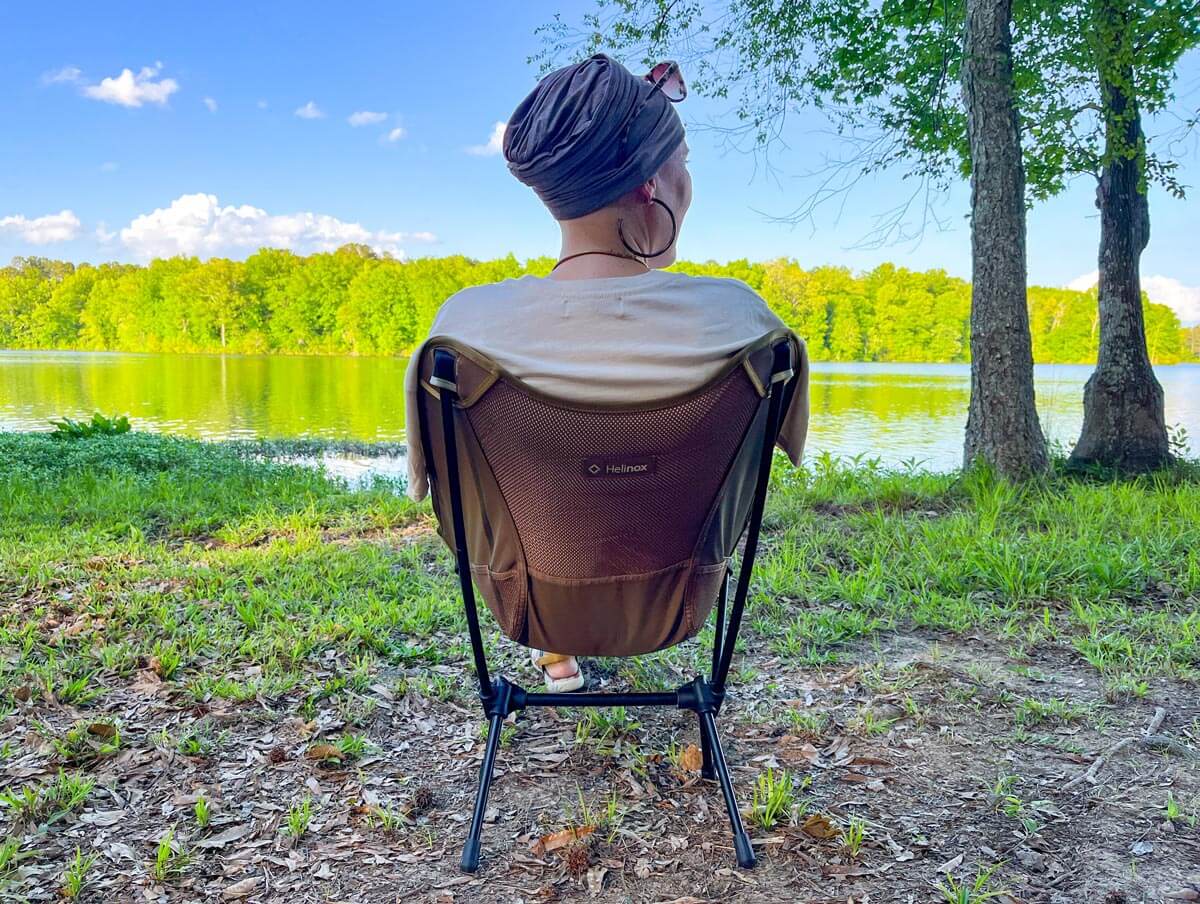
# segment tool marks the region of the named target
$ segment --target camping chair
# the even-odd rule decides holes
[[[483,354],[444,336],[428,340],[422,353],[419,412],[440,535],[455,554],[482,705],[489,727],[473,815],[461,862],[463,871],[474,872],[479,862],[482,825],[503,722],[511,713],[533,706],[671,706],[697,713],[702,754],[702,776],[719,781],[728,813],[739,866],[751,868],[756,860],[742,822],[716,725],[746,599],[758,541],[775,439],[795,386],[796,340],[782,329],[751,344],[729,360],[716,377],[683,397],[617,406],[573,404],[536,391]],[[538,693],[489,672],[482,643],[474,583],[506,636],[526,646],[579,656],[630,656],[667,648],[699,633],[715,604],[716,620],[710,677],[698,676],[672,691],[632,693]],[[747,526],[748,534],[725,627],[732,556]]]

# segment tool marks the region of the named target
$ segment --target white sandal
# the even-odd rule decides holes
[[[547,693],[565,693],[579,690],[584,686],[585,680],[577,661],[575,674],[562,678],[555,678],[550,675],[546,667],[552,664],[571,660],[575,657],[567,655],[550,653],[535,649],[530,650],[532,664],[542,672]]]

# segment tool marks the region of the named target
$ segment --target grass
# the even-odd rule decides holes
[[[64,872],[61,891],[62,896],[70,900],[78,899],[85,889],[87,873],[99,858],[99,854],[92,854],[85,857],[80,848],[76,847],[74,858],[70,862]]]
[[[191,858],[186,849],[175,840],[175,832],[173,827],[167,829],[160,839],[155,849],[155,855],[149,866],[149,873],[156,883],[164,883],[179,878],[187,868]]]
[[[796,778],[786,770],[776,773],[774,769],[769,768],[758,775],[753,793],[750,815],[753,823],[765,830],[769,830],[780,824],[790,821],[797,806],[795,790]],[[806,777],[802,786],[806,788],[810,778]]]
[[[36,435],[0,434],[0,559],[3,596],[17,602],[0,614],[0,639],[21,653],[0,665],[0,691],[28,684],[75,706],[102,706],[106,682],[145,661],[163,678],[185,687],[198,702],[288,698],[307,682],[310,664],[324,651],[335,650],[355,663],[342,691],[369,679],[378,661],[402,662],[417,649],[426,661],[458,656],[439,652],[433,636],[462,628],[447,557],[428,532],[388,548],[361,538],[418,524],[429,514],[386,487],[353,491],[308,469],[264,459],[258,446],[213,444],[133,433],[64,443]],[[1026,644],[1062,644],[1108,677],[1115,693],[1140,694],[1144,676],[1168,674],[1194,681],[1200,668],[1200,613],[1187,601],[1200,593],[1200,481],[1191,469],[1130,481],[1086,481],[1060,476],[1020,489],[975,473],[967,476],[887,471],[866,463],[849,470],[822,459],[804,471],[776,471],[761,569],[746,623],[773,652],[813,667],[836,661],[842,648],[902,625],[959,632],[988,628]],[[463,687],[456,677],[430,673],[414,689],[437,700],[455,700]],[[589,732],[601,736],[624,726],[592,723]]]
[[[286,834],[295,840],[300,838],[307,832],[312,820],[313,813],[312,800],[309,796],[305,796],[289,809],[284,825],[284,830]]]
[[[63,818],[82,806],[90,795],[95,785],[94,779],[60,771],[55,778],[38,785],[27,784],[17,789],[10,789],[0,792],[0,804],[7,809],[13,822],[25,826],[47,826]]]
[[[79,723],[45,732],[59,763],[86,771],[129,748],[159,746],[202,760],[230,744],[223,727],[206,717],[165,721],[152,732],[126,736],[108,698],[114,687],[136,680],[164,683],[181,711],[241,703],[308,722],[332,712],[347,726],[335,741],[343,763],[368,755],[376,704],[362,695],[376,682],[438,703],[460,705],[473,694],[462,670],[468,657],[451,559],[431,530],[429,507],[408,502],[387,482],[356,491],[307,468],[279,462],[267,444],[215,444],[135,433],[68,440],[0,433],[0,657],[0,713],[31,703],[75,707]],[[777,468],[741,646],[771,652],[785,668],[823,668],[897,630],[990,636],[1009,649],[1014,669],[1036,674],[1021,658],[1047,648],[1100,676],[1111,699],[1142,699],[1161,677],[1196,683],[1200,668],[1200,468],[1189,463],[1153,477],[1105,480],[1056,474],[1017,488],[980,473],[943,475],[818,459],[802,470]],[[60,772],[56,779],[5,789],[0,802],[14,822],[45,826],[76,811],[92,791],[91,777]],[[888,734],[897,718],[920,723],[925,714],[907,694],[914,677],[879,666],[863,669],[863,684],[898,697],[904,713],[882,716],[865,707],[848,727],[867,738]],[[599,752],[636,747],[637,714],[619,709],[572,713],[577,743]],[[1098,716],[1058,692],[1007,701],[1016,730],[1043,732]],[[686,646],[612,665],[614,672],[641,690],[659,687],[673,674],[704,666],[705,649]],[[799,790],[790,775],[766,771],[754,793],[755,822],[764,827],[794,818]],[[794,709],[770,715],[784,730],[816,741],[827,728],[827,714]],[[176,876],[187,860],[168,835],[156,852],[151,873]],[[314,803],[306,797],[285,813],[282,830],[296,839],[308,832]],[[996,806],[1023,824],[1028,814],[1011,787],[997,787]],[[985,900],[986,882],[946,888],[954,900]],[[1167,818],[1186,821],[1196,808],[1174,803]],[[773,679],[740,662],[738,680]],[[208,823],[207,801],[193,813],[198,828]]]

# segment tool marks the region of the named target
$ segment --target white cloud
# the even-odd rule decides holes
[[[388,113],[368,111],[356,111],[347,118],[347,122],[353,127],[358,127],[380,123],[387,119]]]
[[[1077,277],[1066,284],[1066,288],[1076,291],[1087,291],[1098,284],[1098,270],[1094,270]]]
[[[304,105],[293,112],[295,116],[305,119],[316,119],[323,118],[326,114],[311,100]]]
[[[267,100],[259,99],[256,104],[258,108],[264,110],[268,108],[268,104]]]
[[[399,141],[406,137],[407,133],[405,129],[402,127],[397,126],[388,132],[385,140],[390,143],[394,143]]]
[[[1151,300],[1171,307],[1178,315],[1183,323],[1190,325],[1200,321],[1200,287],[1186,285],[1174,278],[1156,274],[1151,276],[1142,278],[1141,283],[1143,289]]]
[[[135,108],[148,103],[165,105],[170,96],[178,90],[178,84],[174,79],[166,78],[155,81],[162,68],[161,62],[151,67],[144,67],[136,74],[126,67],[118,76],[105,78],[99,84],[83,86],[83,95],[104,102]]]
[[[99,168],[101,172],[109,173],[114,172],[119,169],[119,164],[114,161],[106,161],[101,164]]]
[[[1166,305],[1174,310],[1186,326],[1200,321],[1200,287],[1187,286],[1175,278],[1157,274],[1141,278],[1141,287],[1152,302]],[[1086,291],[1097,285],[1099,273],[1095,270],[1078,277],[1067,284],[1067,288],[1079,291]]]
[[[480,156],[493,156],[502,153],[502,144],[507,123],[497,121],[486,144],[469,146],[464,150],[469,154]]]
[[[70,210],[64,210],[56,214],[51,214],[31,219],[21,215],[13,215],[0,218],[0,234],[11,234],[30,244],[40,245],[73,240],[79,235],[81,224],[77,216]]]
[[[144,259],[182,254],[203,256],[248,253],[264,246],[286,248],[300,252],[329,251],[347,243],[361,243],[403,257],[402,245],[412,242],[436,242],[438,237],[428,232],[415,233],[372,231],[357,223],[343,221],[333,216],[309,212],[275,215],[249,205],[222,207],[214,194],[195,193],[178,197],[168,206],[137,217],[119,233],[121,241],[133,254]]]
[[[108,230],[106,222],[101,221],[94,230],[94,234],[98,242],[106,245],[114,241],[118,236],[117,232]]]
[[[82,79],[82,72],[78,67],[72,66],[66,66],[56,70],[54,70],[43,74],[42,81],[45,84],[68,83],[79,83]]]
[[[216,113],[218,109],[218,103],[211,97],[205,97],[201,100],[210,113]]]

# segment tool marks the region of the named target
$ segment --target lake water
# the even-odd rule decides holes
[[[383,358],[173,355],[109,353],[0,351],[0,430],[45,430],[51,417],[89,417],[94,411],[129,415],[136,428],[208,438],[309,437],[363,440],[400,440],[404,434],[403,388],[404,360]],[[811,428],[807,454],[866,455],[893,465],[914,460],[938,471],[959,466],[969,394],[968,365],[878,364],[829,364],[813,365]],[[1036,369],[1037,402],[1047,437],[1069,446],[1077,437],[1082,418],[1082,391],[1091,366],[1039,365]],[[1200,455],[1200,365],[1176,365],[1155,370],[1165,392],[1167,424],[1184,427],[1190,438],[1190,454]],[[353,479],[372,472],[400,473],[400,463],[362,456],[330,455],[324,463],[328,469]]]

